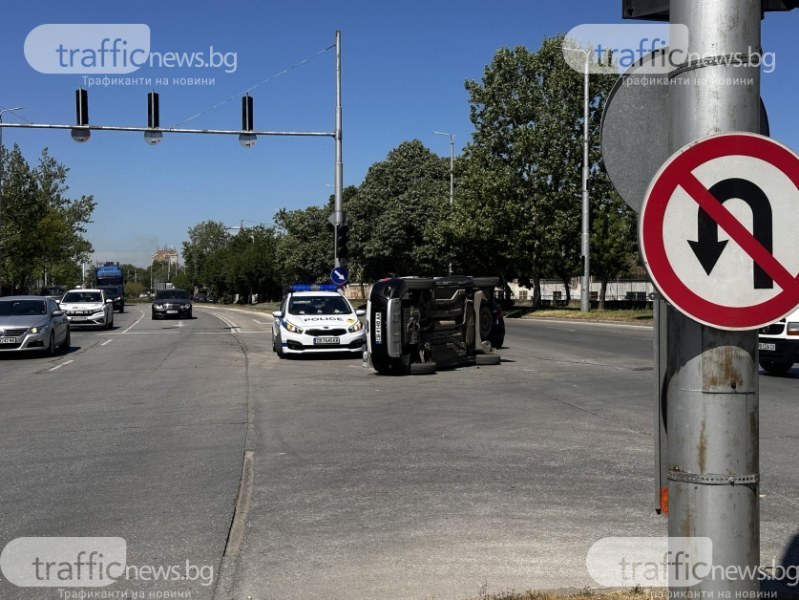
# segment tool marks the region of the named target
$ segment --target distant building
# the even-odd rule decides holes
[[[169,248],[165,246],[163,249],[158,249],[153,255],[152,260],[159,263],[178,266],[179,262],[179,256],[177,250],[174,248]]]

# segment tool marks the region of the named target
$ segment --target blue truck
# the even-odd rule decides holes
[[[123,272],[118,263],[108,262],[95,268],[95,286],[105,291],[106,297],[113,300],[114,309],[119,310],[120,314],[124,312],[125,302]]]

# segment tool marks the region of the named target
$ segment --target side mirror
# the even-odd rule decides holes
[[[53,311],[52,315],[55,317],[60,317],[65,315],[64,311],[60,310],[55,310],[57,311]]]
[[[357,317],[362,317],[366,315],[366,309],[360,308],[358,308],[355,313]]]
[[[279,319],[283,317],[283,312],[278,310],[279,311],[273,311],[272,316],[277,319]]]
[[[105,301],[106,304],[111,303],[113,303],[113,300],[109,298],[108,297]]]

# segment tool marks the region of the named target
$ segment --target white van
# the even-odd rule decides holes
[[[762,368],[772,374],[781,375],[787,373],[792,367],[795,362],[799,362],[799,309],[777,322],[759,329],[759,363]]]

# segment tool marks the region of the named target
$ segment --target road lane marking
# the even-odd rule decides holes
[[[120,333],[124,334],[128,333],[134,327],[145,317],[145,313],[143,310],[140,317],[132,324],[126,329]]]
[[[51,369],[48,369],[48,373],[56,370],[73,362],[75,360],[71,359],[52,367]]]
[[[104,342],[99,345],[101,346],[105,346],[113,341],[112,339],[109,339]]]

